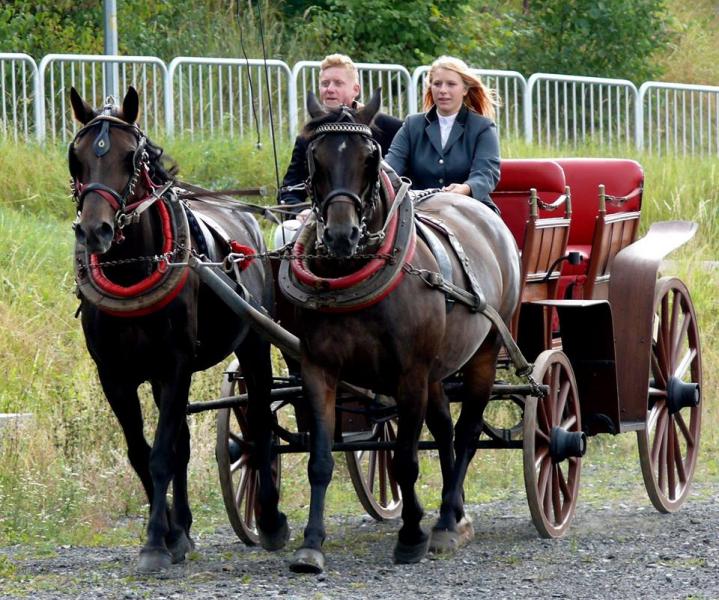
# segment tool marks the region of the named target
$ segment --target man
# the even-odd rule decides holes
[[[357,68],[349,57],[341,54],[327,55],[320,65],[319,92],[320,102],[328,108],[334,108],[344,105],[357,109],[361,108],[356,101],[360,88]],[[279,198],[280,204],[292,205],[305,202],[307,192],[303,189],[286,189],[292,186],[304,183],[308,176],[308,170],[306,153],[308,142],[299,135],[296,140],[289,166],[284,178]],[[374,136],[381,146],[383,156],[387,153],[395,135],[402,125],[402,121],[383,113],[378,113],[373,124]]]

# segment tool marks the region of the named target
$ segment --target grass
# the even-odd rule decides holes
[[[125,457],[125,442],[99,386],[74,313],[77,306],[71,269],[73,207],[69,198],[64,148],[0,144],[0,288],[1,362],[4,376],[0,380],[0,412],[31,412],[35,416],[29,424],[0,433],[0,546],[25,543],[41,553],[66,544],[138,546],[144,534],[146,501]],[[673,257],[672,272],[684,280],[691,291],[701,327],[704,365],[704,422],[701,454],[695,479],[698,492],[705,496],[719,480],[719,451],[717,395],[719,271],[706,271],[702,262],[719,258],[719,176],[715,159],[653,158],[628,148],[615,153],[637,159],[646,169],[646,189],[641,228],[663,219],[691,219],[700,223],[697,236]],[[167,144],[167,152],[180,163],[183,177],[211,188],[274,186],[275,176],[271,143],[256,148],[252,142],[177,139]],[[636,498],[648,505],[639,470],[634,435],[592,438],[586,459],[580,501],[610,503]],[[190,417],[193,451],[190,469],[190,494],[197,536],[227,525],[214,460],[215,414],[207,413]],[[476,455],[468,475],[467,499],[471,504],[524,496],[521,452],[485,451]],[[306,455],[284,455],[283,460],[283,505],[293,523],[304,523],[309,502]],[[328,499],[328,514],[361,514],[362,510],[344,468],[343,457],[339,456]],[[418,493],[428,509],[437,509],[440,483],[435,454],[422,453]],[[590,146],[574,150],[548,150],[511,139],[502,146],[506,157],[574,155],[597,156],[605,152]],[[205,400],[219,396],[222,365],[194,377],[192,399]],[[157,415],[147,389],[141,390],[149,434]],[[280,165],[286,165],[292,148],[286,142],[279,146]],[[0,576],[12,573],[13,564],[0,562]]]

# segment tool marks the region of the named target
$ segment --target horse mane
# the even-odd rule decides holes
[[[155,184],[162,184],[176,177],[179,172],[179,167],[175,160],[165,154],[163,148],[154,142],[147,136],[145,149],[148,156],[148,165],[150,177]],[[121,108],[114,104],[109,115],[121,119],[125,121]]]
[[[148,138],[146,141],[146,149],[148,157],[148,163],[150,178],[156,183],[163,183],[176,177],[179,172],[179,167],[176,162],[172,158],[165,154],[163,148],[153,142]]]

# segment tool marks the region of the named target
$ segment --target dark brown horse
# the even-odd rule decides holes
[[[71,99],[75,116],[83,126],[69,148],[69,162],[78,209],[76,225],[76,271],[81,300],[82,324],[89,352],[96,363],[101,386],[123,430],[127,443],[129,460],[144,486],[150,505],[146,542],[140,552],[139,571],[158,571],[184,559],[192,544],[189,533],[192,520],[187,494],[187,469],[191,443],[185,415],[192,374],[218,363],[234,351],[239,358],[250,396],[248,417],[253,427],[255,447],[254,457],[261,478],[259,522],[262,545],[272,550],[283,546],[289,535],[285,516],[277,511],[278,495],[270,470],[270,406],[271,366],[268,344],[251,331],[185,266],[171,266],[191,252],[206,253],[219,260],[229,251],[226,237],[258,254],[266,250],[255,218],[232,207],[231,200],[196,200],[189,202],[193,215],[188,214],[170,187],[172,176],[163,166],[161,149],[148,140],[135,123],[138,113],[138,94],[130,87],[121,108],[110,105],[100,112],[93,110],[72,88]],[[266,260],[255,259],[241,272],[241,282],[255,300],[268,308],[272,305],[272,278]],[[152,447],[145,439],[137,386],[148,380],[160,414]],[[170,482],[173,486],[171,508],[166,498]]]
[[[295,571],[319,572],[323,569],[324,513],[325,494],[333,472],[332,446],[337,385],[340,379],[396,398],[398,413],[398,428],[393,467],[403,498],[402,524],[394,551],[396,563],[418,562],[428,549],[429,537],[420,526],[423,511],[414,489],[418,473],[418,438],[425,419],[439,447],[443,483],[441,513],[432,533],[432,545],[438,550],[451,550],[471,536],[471,527],[463,511],[463,483],[482,425],[482,416],[493,385],[500,340],[497,330],[484,315],[458,303],[448,312],[444,295],[429,287],[420,276],[422,270],[439,273],[441,269],[426,243],[418,237],[413,257],[386,291],[353,310],[345,306],[335,313],[331,303],[309,310],[300,308],[303,387],[312,412],[310,461],[311,505],[303,545],[295,554],[291,567]],[[392,209],[386,195],[377,194],[381,157],[368,129],[380,104],[379,89],[366,107],[354,114],[346,108],[327,112],[312,95],[307,104],[313,119],[303,131],[311,140],[308,151],[318,243],[314,253],[326,251],[326,257],[307,260],[318,291],[367,264],[384,238],[381,233]],[[518,302],[520,269],[516,244],[507,228],[498,216],[474,198],[441,192],[420,205],[421,212],[451,231],[467,256],[464,270],[446,237],[441,241],[452,264],[454,283],[465,290],[472,290],[468,272],[472,272],[487,302],[508,322]],[[442,386],[443,379],[460,370],[463,375],[463,405],[455,432]],[[406,218],[401,208],[395,209],[400,221]],[[348,297],[338,290],[334,300]],[[311,291],[306,302],[314,302]]]

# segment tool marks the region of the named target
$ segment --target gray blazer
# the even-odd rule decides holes
[[[464,105],[457,116],[444,149],[441,145],[440,129],[435,106],[428,112],[408,116],[393,141],[385,160],[399,174],[410,178],[415,189],[439,188],[452,183],[467,183],[470,187],[472,196],[497,210],[489,196],[494,189],[499,179],[500,170],[499,143],[495,125],[492,120],[473,112]]]

